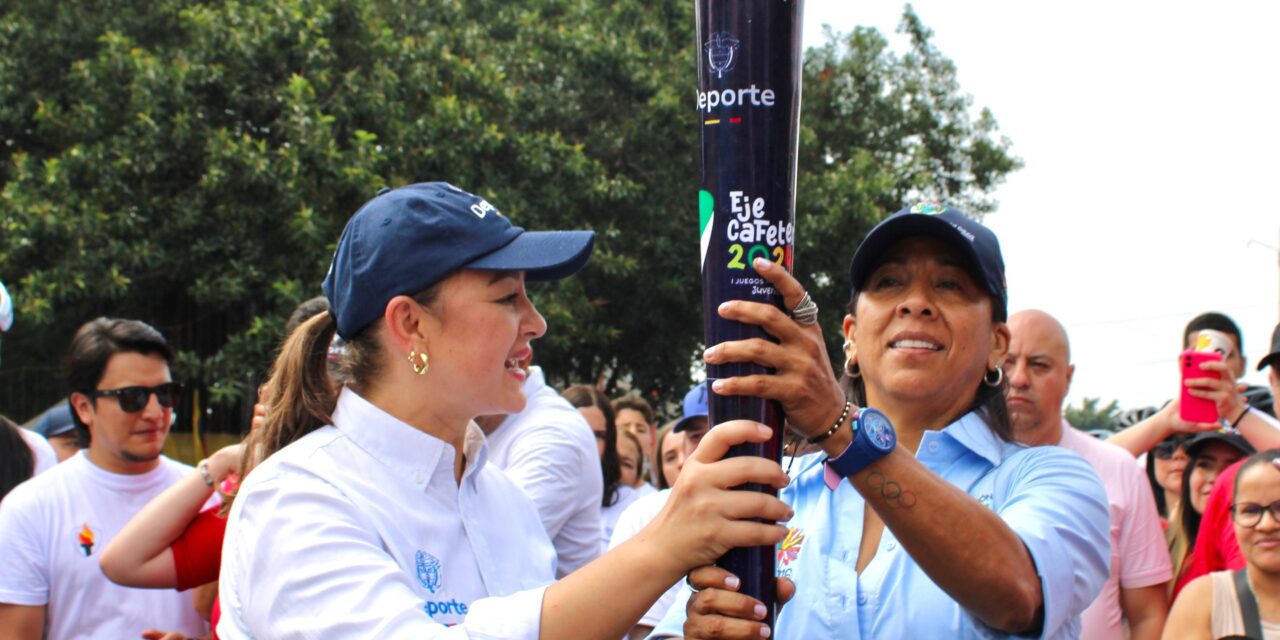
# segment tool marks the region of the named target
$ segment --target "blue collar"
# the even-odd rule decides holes
[[[994,466],[999,466],[1008,454],[1008,447],[1017,445],[1002,440],[976,412],[970,412],[965,414],[958,420],[945,427],[941,432],[927,432],[921,442],[922,446],[932,433],[948,436],[962,446],[987,460]]]

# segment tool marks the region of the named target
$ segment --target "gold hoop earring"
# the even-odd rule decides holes
[[[428,355],[424,352],[420,353],[412,349],[407,358],[414,372],[419,375],[425,375],[428,369],[429,363]]]

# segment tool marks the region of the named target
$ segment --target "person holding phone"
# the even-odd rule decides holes
[[[475,416],[518,413],[525,405],[523,360],[547,327],[526,293],[525,282],[567,277],[586,263],[594,240],[591,232],[525,232],[484,199],[445,183],[424,183],[383,191],[357,211],[345,228],[323,287],[332,312],[308,320],[285,341],[270,377],[267,420],[245,441],[244,475],[228,517],[220,584],[221,621],[217,631],[223,639],[346,637],[435,638],[618,638],[628,631],[646,608],[689,568],[712,561],[731,546],[775,544],[786,528],[749,519],[786,520],[790,508],[772,497],[726,490],[746,481],[781,487],[787,480],[777,464],[764,460],[720,459],[732,444],[767,440],[769,428],[749,421],[730,421],[713,429],[685,468],[668,504],[643,534],[555,583],[555,554],[533,504],[487,458],[486,442]],[[346,384],[335,390],[325,367],[334,331],[346,342],[339,364]],[[602,593],[611,594],[609,607],[599,606]]]
[[[1251,405],[1251,401],[1260,401],[1261,396],[1252,392],[1255,388],[1238,384],[1238,379],[1243,375],[1246,362],[1242,353],[1242,338],[1236,324],[1228,316],[1211,311],[1191,319],[1184,331],[1183,349],[1194,349],[1198,334],[1205,329],[1224,334],[1227,342],[1221,359],[1193,363],[1193,371],[1183,374],[1179,396],[1150,417],[1115,434],[1106,441],[1128,450],[1136,457],[1152,450],[1158,444],[1178,434],[1192,434],[1229,427],[1238,431],[1257,451],[1280,447],[1280,423],[1263,408]],[[1216,418],[1208,416],[1202,421],[1184,419],[1181,397],[1190,397],[1208,401],[1216,407]],[[1178,365],[1181,371],[1187,367],[1180,355]],[[1204,372],[1203,376],[1194,375],[1194,369]]]

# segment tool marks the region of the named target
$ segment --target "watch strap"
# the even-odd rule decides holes
[[[838,486],[840,478],[845,478],[853,475],[885,455],[893,448],[882,450],[873,444],[864,426],[864,421],[867,415],[866,409],[859,409],[851,423],[852,437],[847,448],[837,456],[830,457],[825,461],[824,482],[829,488],[833,489]]]

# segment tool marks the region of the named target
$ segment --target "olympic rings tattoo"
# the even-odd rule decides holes
[[[881,496],[885,501],[904,509],[911,509],[917,502],[917,498],[911,491],[903,488],[900,483],[888,479],[882,473],[873,472],[868,475],[866,482],[869,488],[874,491],[879,491]]]

